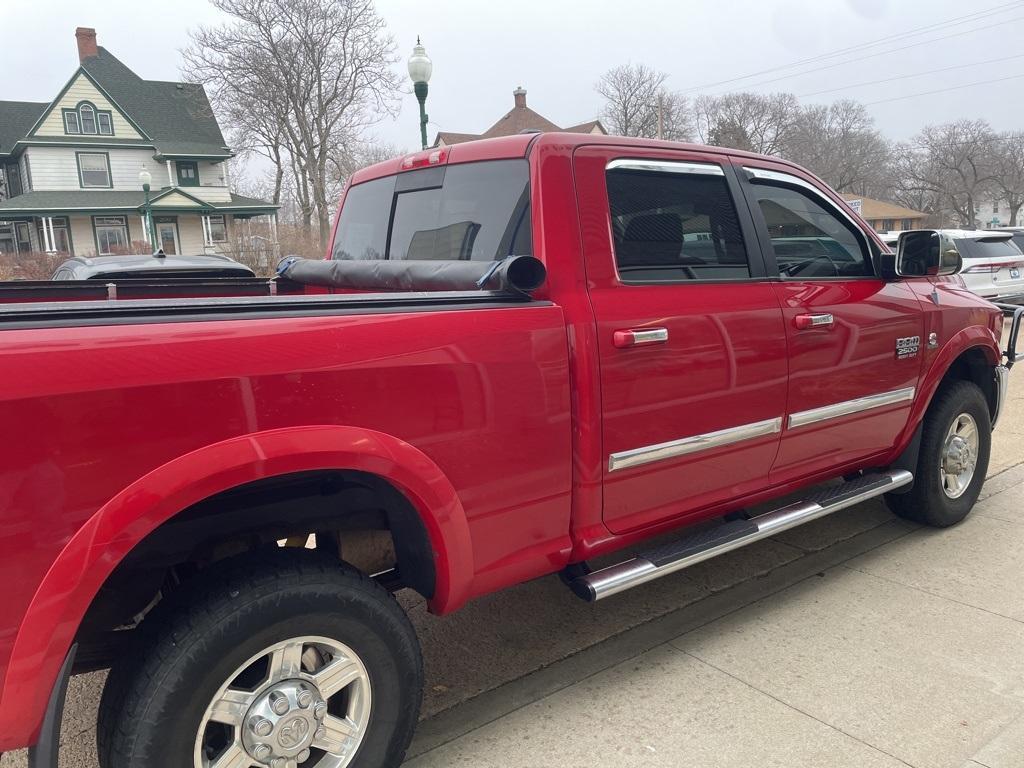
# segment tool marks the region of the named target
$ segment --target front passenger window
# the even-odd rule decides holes
[[[863,238],[836,212],[818,202],[809,194],[797,189],[771,184],[753,184],[754,189],[771,241],[781,277],[812,279],[835,277],[856,277],[873,275],[870,256],[864,245]]]

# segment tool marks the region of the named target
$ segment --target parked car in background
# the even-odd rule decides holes
[[[953,240],[963,260],[961,275],[969,289],[980,296],[993,301],[1024,299],[1024,254],[1011,233],[991,230],[944,230]]]
[[[78,256],[70,258],[61,264],[54,273],[50,280],[97,280],[173,278],[254,277],[252,269],[228,257],[219,255],[181,255],[167,256],[160,252],[151,255],[145,254],[93,257]]]
[[[997,228],[993,231],[1009,233],[1011,234],[1011,238],[1016,245],[1024,252],[1024,227],[1008,227],[1010,226]]]

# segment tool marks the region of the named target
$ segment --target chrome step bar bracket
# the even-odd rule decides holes
[[[805,499],[749,520],[723,524],[717,529],[706,530],[638,556],[632,559],[576,578],[569,584],[577,595],[590,602],[602,599],[798,526],[840,510],[847,508],[907,485],[913,481],[913,474],[904,469],[867,475],[813,492]]]

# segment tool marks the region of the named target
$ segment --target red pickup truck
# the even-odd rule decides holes
[[[121,283],[11,286],[0,289],[0,418],[6,437],[0,449],[0,752],[33,744],[31,764],[53,766],[68,675],[110,665],[96,732],[102,768],[376,768],[399,765],[417,721],[423,676],[414,630],[390,592],[416,589],[438,615],[453,611],[476,596],[556,572],[579,596],[594,601],[883,493],[895,514],[944,527],[967,516],[983,483],[1021,314],[1002,352],[1003,311],[963,289],[956,250],[934,232],[907,233],[895,254],[820,179],[784,161],[716,148],[610,137],[544,133],[468,143],[382,163],[355,174],[342,202],[327,262],[286,262],[280,279],[170,295]],[[803,498],[752,518],[743,509],[796,492]],[[640,551],[597,571],[587,562],[632,545]],[[643,541],[682,528],[674,543],[644,548]]]

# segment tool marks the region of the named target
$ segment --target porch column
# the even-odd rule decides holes
[[[144,238],[148,242],[152,242],[151,235],[148,230],[148,220],[146,214],[140,215],[141,226]]]
[[[49,232],[49,236],[51,248],[52,252],[56,253],[58,249],[56,245],[55,228],[54,229],[53,216],[47,218]]]
[[[164,162],[166,162],[168,177],[169,187],[175,187],[173,175],[172,160],[168,159]]]
[[[51,244],[48,225],[49,217],[41,217],[43,240],[42,247],[44,252],[48,253],[52,253],[54,249]]]
[[[274,243],[279,245],[278,228],[278,215],[276,212],[272,214],[272,228]]]
[[[206,214],[202,214],[201,219],[203,229],[204,247],[208,247],[212,245],[212,238],[210,228],[209,218]]]

